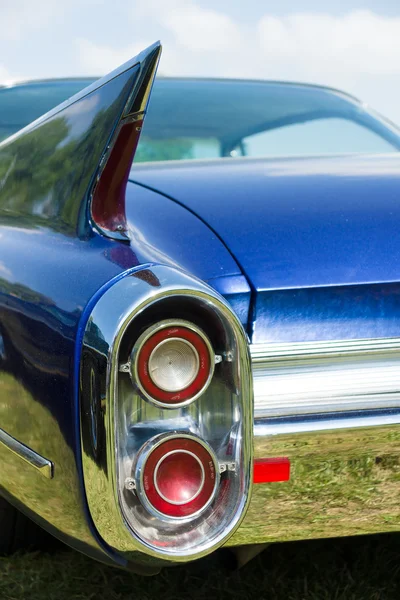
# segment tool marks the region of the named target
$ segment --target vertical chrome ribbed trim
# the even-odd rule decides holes
[[[45,477],[49,479],[53,478],[54,472],[54,466],[52,462],[37,453],[17,440],[0,428],[0,442],[9,450],[35,468]]]
[[[400,408],[400,338],[373,339],[347,340],[282,344],[259,344],[250,346],[252,361],[256,418],[324,413],[343,411]]]

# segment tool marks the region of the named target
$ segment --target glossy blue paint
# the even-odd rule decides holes
[[[0,428],[54,463],[54,479],[47,479],[0,444],[0,491],[46,528],[71,545],[103,561],[124,565],[125,561],[111,553],[94,530],[87,508],[82,476],[76,390],[74,386],[75,353],[81,315],[89,301],[114,279],[140,264],[129,244],[111,240],[96,234],[90,212],[90,190],[111,136],[122,115],[132,112],[151,82],[137,65],[148,58],[153,66],[160,48],[156,45],[143,54],[0,145],[0,407]]]
[[[400,281],[400,240],[398,230],[400,218],[400,154],[374,156],[345,156],[328,158],[275,160],[227,159],[218,161],[190,162],[145,166],[138,164],[131,170],[131,179],[167,194],[199,216],[216,231],[230,250],[257,291],[276,289]]]
[[[400,155],[390,155],[274,160],[227,160],[208,162],[188,162],[149,166],[135,165],[130,177],[143,185],[150,186],[173,198],[209,224],[219,235],[236,259],[254,291],[250,331],[253,342],[385,336],[398,334],[393,311],[385,286],[372,289],[370,284],[400,282],[400,239],[398,231],[400,216],[399,190],[400,186]],[[353,307],[351,286],[358,286],[354,296],[358,300]]]
[[[251,323],[249,323],[250,316],[251,296],[251,289],[244,275],[237,275],[235,276],[227,276],[208,279],[206,282],[222,295],[228,301],[244,327],[247,331],[251,327]]]
[[[250,288],[237,263],[220,239],[205,223],[192,213],[175,202],[146,188],[130,183],[127,188],[126,199],[126,212],[130,243],[130,247],[139,263],[152,262],[178,267],[205,281],[226,297],[238,315],[244,327],[248,324],[250,301]]]
[[[59,537],[101,560],[108,560],[91,527],[81,486],[80,456],[75,453],[79,443],[79,430],[76,426],[76,403],[73,392],[74,354],[78,323],[84,306],[100,287],[125,270],[110,258],[117,244],[96,236],[84,242],[43,228],[13,226],[2,222],[0,226],[0,252],[2,268],[0,282],[0,330],[3,341],[3,354],[0,364],[2,386],[1,405],[1,426],[20,441],[52,460],[55,464],[55,483],[31,473],[31,467],[17,462],[7,463],[8,458],[1,448],[2,472],[0,485],[6,493],[24,504],[24,510]],[[73,511],[75,530],[80,532],[77,540],[66,524],[60,522],[61,515]],[[28,483],[33,481],[26,498],[13,473],[17,467]],[[45,496],[51,505],[56,501],[61,513],[49,518],[45,505],[37,500]],[[33,424],[26,428],[27,421]]]
[[[177,266],[205,280],[223,281],[233,302],[237,302],[235,281],[241,281],[242,298],[240,308],[243,321],[247,322],[250,295],[235,261],[220,241],[201,220],[171,201],[131,183],[127,195],[131,241],[110,240],[94,230],[89,208],[90,190],[110,136],[127,105],[136,101],[130,96],[139,70],[132,65],[85,91],[0,146],[0,348],[0,426],[17,439],[54,462],[54,480],[46,479],[0,444],[0,489],[3,494],[43,526],[66,542],[100,560],[123,565],[124,561],[110,551],[94,530],[87,507],[83,482],[78,412],[77,377],[81,334],[89,306],[118,278],[157,262]]]
[[[334,340],[395,337],[400,337],[400,283],[344,286],[328,286],[330,287],[267,291],[258,295],[254,311],[253,336],[254,343],[263,342],[288,342]]]

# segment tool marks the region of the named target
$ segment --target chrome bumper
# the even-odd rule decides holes
[[[254,485],[252,498],[248,512],[240,528],[229,541],[228,545],[236,545],[313,538],[323,538],[381,532],[400,531],[400,412],[386,415],[341,417],[324,420],[287,420],[255,421],[255,458],[285,456],[291,460],[291,481]]]
[[[331,343],[328,350],[320,344],[318,349],[302,345],[303,355],[285,350],[283,346],[266,356],[259,353],[255,362],[256,350],[252,350],[255,387],[254,457],[258,458],[287,457],[291,463],[291,481],[254,485],[250,507],[240,528],[227,544],[236,545],[313,538],[322,538],[400,530],[400,340],[362,340],[357,342]],[[275,381],[257,386],[261,371]]]

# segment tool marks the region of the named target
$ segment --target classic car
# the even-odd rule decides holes
[[[146,574],[226,548],[244,549],[248,555],[270,542],[400,530],[400,239],[399,234],[400,136],[397,128],[354,98],[337,90],[314,85],[263,81],[157,78],[151,92],[162,47],[157,43],[101,80],[72,78],[16,84],[0,89],[0,272],[0,548],[3,553],[30,539],[31,520],[64,542],[98,560]]]

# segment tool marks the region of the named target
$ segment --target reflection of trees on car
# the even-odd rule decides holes
[[[77,199],[83,200],[88,191],[92,177],[98,165],[106,143],[110,129],[115,118],[118,102],[114,102],[108,109],[93,110],[93,118],[90,128],[85,128],[83,132],[76,134],[70,124],[69,113],[68,109],[37,129],[29,131],[11,144],[0,149],[0,210],[16,215],[30,214],[37,223],[51,219],[53,228],[66,232],[78,222],[79,203]],[[101,101],[94,105],[101,108]]]

